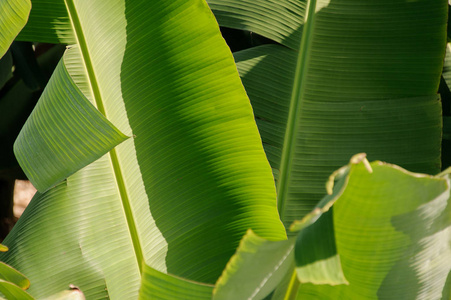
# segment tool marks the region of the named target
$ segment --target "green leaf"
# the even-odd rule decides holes
[[[115,146],[128,138],[111,124],[87,99],[79,89],[71,78],[64,62],[60,62],[56,69],[39,102],[25,124],[15,143],[14,152],[18,161],[28,178],[39,191],[43,192],[105,154]]]
[[[17,176],[11,172],[12,168],[19,170],[15,173],[23,174],[14,155],[13,149],[13,145],[22,127],[38,101],[40,93],[32,91],[25,85],[23,81],[15,77],[8,82],[2,91],[3,93],[0,102],[0,139],[2,142],[2,146],[0,149],[0,169],[11,177]],[[51,75],[64,51],[65,47],[61,45],[53,47],[38,57],[39,68],[43,71],[46,81]],[[8,168],[7,172],[4,168]],[[19,176],[24,177],[24,175]]]
[[[301,284],[298,297],[315,297],[323,299],[401,299],[439,299],[444,289],[451,266],[451,237],[450,182],[449,173],[434,177],[408,172],[396,166],[374,161],[371,165],[373,172],[369,173],[363,164],[352,165],[349,172],[347,186],[338,197],[333,207],[333,228],[336,244],[336,251],[339,255],[344,274],[350,285],[335,286],[325,285]],[[324,238],[335,239],[329,233]]]
[[[216,284],[213,294],[213,299],[235,299],[239,298],[252,299],[262,299],[276,289],[271,299],[283,299],[291,294],[291,289],[296,290],[297,281],[292,276],[294,270],[296,257],[296,269],[300,282],[306,282],[339,284],[348,283],[344,277],[336,250],[330,209],[346,186],[348,180],[347,175],[351,165],[346,165],[332,174],[327,185],[329,194],[317,206],[312,212],[299,221],[294,222],[290,228],[291,232],[299,232],[297,237],[293,234],[288,240],[272,242],[258,236],[250,230],[243,238],[236,252],[229,262]],[[353,155],[350,164],[354,164],[364,161],[368,164],[365,153]],[[296,242],[296,251],[293,250]]]
[[[365,153],[359,153],[352,157],[349,164],[332,173],[326,185],[327,195],[320,201],[314,210],[300,221],[295,221],[290,227],[290,231],[299,231],[297,237],[295,251],[296,269],[298,278],[301,283],[326,284],[332,285],[345,284],[349,284],[343,273],[339,254],[337,253],[333,219],[333,206],[346,188],[349,180],[348,174],[352,166],[356,164],[363,163],[368,172],[373,173]]]
[[[38,193],[5,241],[12,249],[2,259],[27,275],[31,282],[30,293],[37,297],[47,297],[64,289],[70,284],[79,286],[87,298],[109,297],[119,299],[137,298],[144,263],[160,272],[199,282],[214,283],[239,244],[240,239],[249,228],[262,237],[273,241],[285,239],[286,234],[277,212],[274,184],[253,117],[251,106],[241,83],[231,54],[220,34],[218,26],[206,3],[200,0],[186,1],[95,1],[67,1],[70,18],[76,34],[81,58],[71,54],[75,46],[67,52],[56,73],[46,93],[56,93],[62,86],[70,88],[80,105],[88,105],[88,99],[116,127],[130,138],[93,163],[88,165],[44,193]],[[47,122],[52,130],[63,130],[65,143],[59,135],[53,150],[42,150],[49,159],[79,145],[78,137],[91,138],[65,125],[67,121],[56,109],[68,108],[48,106],[48,118],[34,116],[36,123]],[[33,170],[57,181],[54,171],[48,169],[49,162],[40,158]],[[30,125],[24,128],[35,132],[24,136],[19,141],[33,140],[38,130]],[[28,160],[34,154],[31,147],[25,148]],[[33,261],[26,261],[33,252]]]
[[[365,152],[370,157],[392,162],[416,172],[437,173],[440,169],[441,107],[437,92],[446,42],[447,1],[392,1],[356,3],[348,0],[309,1],[307,11],[285,9],[290,2],[254,1],[213,0],[212,5],[219,16],[220,25],[229,26],[232,18],[234,28],[247,29],[251,23],[255,31],[262,34],[270,24],[281,34],[285,31],[275,24],[294,22],[302,24],[302,34],[297,34],[296,43],[288,49],[280,45],[265,45],[234,53],[242,80],[251,101],[268,158],[274,171],[277,183],[279,212],[286,227],[310,212],[321,199],[324,181],[331,172],[346,163],[350,156],[358,152]],[[277,41],[290,39],[296,34],[287,32],[283,37],[273,38],[274,33],[265,35]]]
[[[10,282],[5,281],[0,279],[0,293],[2,293],[6,298],[7,299],[12,300],[17,299],[30,300],[35,299],[31,296],[25,291],[16,285]]]
[[[16,40],[25,41],[33,41],[47,43],[54,43],[73,44],[77,43],[70,19],[67,12],[64,0],[33,0],[31,10],[28,21],[23,29],[18,36]]]
[[[253,232],[250,229],[243,238],[236,252],[227,265],[221,277],[217,281],[213,295],[213,299],[217,300],[224,299],[261,299],[274,290],[288,272],[293,270],[294,255],[293,251],[295,239],[291,238],[287,240],[272,242],[258,236]]]
[[[293,265],[293,269],[287,273],[273,293],[267,298],[265,299],[276,300],[294,300],[296,296],[299,284],[300,284],[298,280],[297,274],[294,266]]]
[[[25,26],[30,12],[31,6],[30,0],[2,0],[0,3],[0,58],[2,58],[19,32]]]
[[[30,287],[30,281],[21,273],[10,266],[0,261],[0,295],[3,295],[7,297],[7,299],[33,299],[29,294],[24,291]],[[9,250],[7,246],[0,244],[0,252],[5,252]]]
[[[326,284],[332,285],[343,284],[348,284],[342,269],[339,254],[337,254],[334,232],[333,221],[333,208],[325,213],[314,223],[300,232],[297,238],[295,255],[298,277],[301,283]]]
[[[10,282],[16,285],[25,290],[29,288],[30,284],[29,280],[21,273],[16,270],[10,266],[2,262],[0,262],[0,280],[2,280]]]
[[[160,272],[146,265],[145,265],[138,299],[172,300],[173,299],[200,300],[210,300],[213,288],[213,286],[190,281]]]
[[[273,40],[285,46],[295,49],[299,49],[299,43],[302,33],[302,27],[304,23],[304,19],[300,16],[304,15],[306,7],[306,1],[292,0],[268,0],[264,1],[246,0],[207,0],[220,25],[226,27],[251,31]]]

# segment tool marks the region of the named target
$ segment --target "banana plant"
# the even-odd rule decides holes
[[[435,296],[450,287],[445,275],[449,272],[449,252],[444,241],[440,258],[445,262],[439,270],[437,285],[430,289],[429,273],[438,269],[416,268],[416,261],[398,261],[404,253],[412,260],[419,255],[430,255],[435,243],[419,249],[437,231],[419,232],[410,243],[395,231],[402,231],[407,221],[382,227],[394,237],[387,248],[396,250],[396,256],[378,256],[373,269],[380,271],[381,261],[390,261],[380,272],[367,272],[370,286],[361,286],[354,253],[346,251],[343,242],[358,234],[345,228],[356,225],[335,222],[354,218],[359,209],[329,209],[336,202],[346,207],[361,198],[353,196],[350,201],[337,201],[350,177],[339,172],[334,191],[312,211],[321,197],[327,176],[355,153],[363,150],[373,157],[394,162],[414,171],[434,173],[439,169],[441,124],[439,99],[436,93],[444,52],[446,20],[445,1],[392,1],[378,4],[343,1],[248,1],[214,0],[208,1],[221,26],[250,30],[281,44],[256,47],[234,55],[241,77],[251,99],[258,126],[278,187],[277,207],[286,229],[295,221],[291,238],[285,241],[285,231],[278,219],[274,188],[247,99],[236,75],[231,57],[204,2],[198,1],[115,1],[111,3],[36,0],[19,40],[71,43],[42,98],[16,142],[15,152],[26,173],[40,191],[8,239],[11,250],[3,259],[25,273],[32,280],[31,294],[37,297],[49,296],[74,283],[89,297],[172,299],[182,294],[193,299],[249,297],[259,299],[276,289],[270,297],[333,297],[386,296],[396,289],[396,278],[415,270],[425,271],[398,291],[409,291],[417,282],[421,297]],[[426,196],[406,209],[428,211],[441,209],[443,203]],[[263,266],[237,295],[237,284],[249,278],[249,266]],[[409,182],[386,170],[380,177],[396,182]],[[382,204],[371,192],[372,206],[384,212],[390,204]],[[217,283],[213,285],[239,241],[250,227]],[[364,234],[351,242],[367,251]],[[446,195],[448,179],[440,179],[440,188]],[[448,230],[448,218],[441,218],[439,227]],[[354,178],[366,178],[360,164]],[[379,220],[367,220],[358,226],[380,224]],[[373,189],[371,179],[365,180],[364,191]],[[386,215],[395,218],[401,213],[395,209]],[[361,189],[351,189],[350,194],[361,194]],[[0,42],[7,49],[10,38]],[[429,219],[420,219],[420,223],[429,224]],[[418,208],[431,202],[431,208]]]
[[[260,235],[271,240],[286,239],[286,234],[277,212],[275,188],[270,166],[266,159],[250,104],[240,80],[230,51],[221,37],[218,25],[206,3],[200,0],[184,1],[77,1],[67,0],[50,9],[33,0],[33,8],[21,39],[28,34],[31,41],[56,41],[51,39],[65,34],[66,23],[52,20],[51,24],[38,21],[49,19],[58,8],[64,9],[71,34],[70,45],[56,69],[41,98],[23,128],[14,146],[16,156],[24,171],[38,190],[26,211],[4,242],[11,250],[0,259],[26,274],[32,283],[29,292],[33,297],[44,298],[57,293],[71,285],[78,287],[87,298],[136,299],[139,295],[142,275],[148,273],[211,284],[215,282],[246,231],[251,228]],[[14,7],[25,1],[1,1]],[[15,22],[10,18],[5,18],[2,23]]]

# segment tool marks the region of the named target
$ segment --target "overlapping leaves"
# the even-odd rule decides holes
[[[261,299],[277,286],[284,276],[278,272],[283,265],[296,264],[297,279],[301,284],[296,286],[296,279],[272,295],[271,299],[285,299],[290,296],[299,299],[311,298],[320,299],[398,299],[402,298],[417,299],[438,299],[448,293],[451,262],[450,232],[451,228],[450,199],[450,182],[449,173],[440,174],[435,177],[408,172],[396,166],[376,161],[368,167],[362,162],[351,164],[338,172],[333,193],[323,199],[317,208],[303,221],[292,227],[300,232],[288,241],[271,242],[262,240],[252,251],[253,256],[239,249],[218,281],[214,294],[216,299],[232,299],[243,295],[249,299]],[[288,258],[285,251],[287,242],[294,247],[294,257]],[[242,244],[249,243],[256,237],[244,236]],[[243,281],[247,275],[247,286],[239,285],[238,280]],[[293,272],[292,268],[284,271],[289,274]],[[274,268],[268,273],[267,268]],[[261,292],[260,297],[253,297]]]
[[[68,50],[16,143],[16,151],[22,166],[40,190],[5,242],[12,250],[1,258],[23,272],[33,281],[30,292],[35,297],[46,297],[62,290],[71,284],[79,287],[87,297],[137,298],[144,263],[159,272],[212,284],[217,278],[248,227],[271,240],[285,239],[285,232],[277,214],[275,192],[269,164],[266,160],[248,99],[238,77],[232,56],[220,35],[219,29],[211,12],[203,1],[67,1],[64,5],[77,44]],[[36,1],[29,25],[21,36],[37,41],[55,38],[49,33],[68,28],[53,22],[34,22],[41,17],[50,21],[56,10],[39,9],[49,1]],[[50,27],[39,31],[39,26]],[[34,261],[23,259],[32,256]]]

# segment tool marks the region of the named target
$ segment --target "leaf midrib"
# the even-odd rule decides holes
[[[108,118],[102,99],[96,75],[95,74],[90,55],[77,12],[73,0],[65,0],[66,7],[69,14],[69,16],[78,44],[80,48],[81,54],[88,77],[88,82],[90,87],[98,110],[107,118]],[[110,161],[112,165],[115,178],[121,200],[132,241],[140,273],[142,274],[143,253],[138,233],[130,203],[130,199],[128,195],[126,186],[124,181],[123,174],[115,147],[109,152]]]
[[[314,18],[316,7],[316,0],[309,0],[307,5],[300,48],[298,57],[293,85],[290,102],[290,106],[287,124],[285,132],[281,161],[280,172],[277,190],[278,192],[278,209],[281,220],[284,221],[285,206],[287,201],[289,189],[289,184],[291,176],[292,164],[296,146],[296,138],[298,134],[302,103],[302,97],[304,93],[305,85],[305,79],[307,71],[307,65],[310,49]]]

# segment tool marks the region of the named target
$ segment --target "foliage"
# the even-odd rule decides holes
[[[39,191],[5,242],[11,249],[2,259],[31,278],[30,294],[39,298],[60,293],[70,285],[78,286],[87,298],[196,299],[278,299],[314,297],[322,299],[412,298],[425,299],[445,297],[450,288],[451,252],[450,247],[449,176],[446,172],[435,177],[410,173],[401,168],[379,162],[368,163],[364,155],[355,155],[349,164],[341,168],[354,153],[365,152],[370,156],[395,163],[416,172],[436,173],[440,170],[441,106],[437,91],[444,57],[447,10],[447,1],[388,1],[372,3],[343,0],[239,0],[212,0],[208,2],[221,26],[259,33],[255,40],[270,42],[233,53],[245,91],[240,82],[232,56],[206,3],[201,0],[117,1],[34,0],[30,16],[28,0],[1,0],[0,4],[7,8],[0,16],[0,27],[11,23],[12,34],[0,36],[0,49],[5,53],[17,33],[17,40],[70,44],[13,148],[21,167]],[[320,203],[327,179],[328,194]],[[277,195],[271,171],[276,181]]]
[[[278,207],[286,228],[296,219],[310,212],[324,193],[323,186],[330,173],[342,166],[356,153],[365,152],[369,157],[391,162],[413,171],[434,174],[440,171],[441,107],[437,92],[444,54],[446,30],[446,1],[388,1],[357,4],[353,1],[308,1],[289,0],[277,1],[254,1],[210,0],[211,7],[215,13],[221,26],[251,30],[281,44],[257,46],[234,54],[243,83],[252,103],[266,152],[278,182]]]
[[[282,278],[293,273],[293,269],[281,271],[286,266],[296,264],[295,272],[301,284],[298,289],[293,281],[283,289],[282,295],[276,294],[270,299],[283,299],[289,293],[297,294],[297,299],[413,299],[441,299],[449,290],[449,276],[451,268],[450,232],[451,228],[449,171],[434,177],[409,172],[396,166],[376,161],[368,165],[361,156],[354,156],[349,165],[338,170],[330,179],[330,183],[335,182],[332,193],[322,200],[314,211],[301,222],[294,223],[291,229],[299,233],[288,241],[268,242],[261,241],[243,250],[243,245],[251,243],[256,238],[251,235],[245,236],[239,249],[216,284],[215,299],[253,298],[264,288],[275,288],[278,282],[274,277]],[[252,280],[247,279],[248,285],[239,285],[252,273]]]

